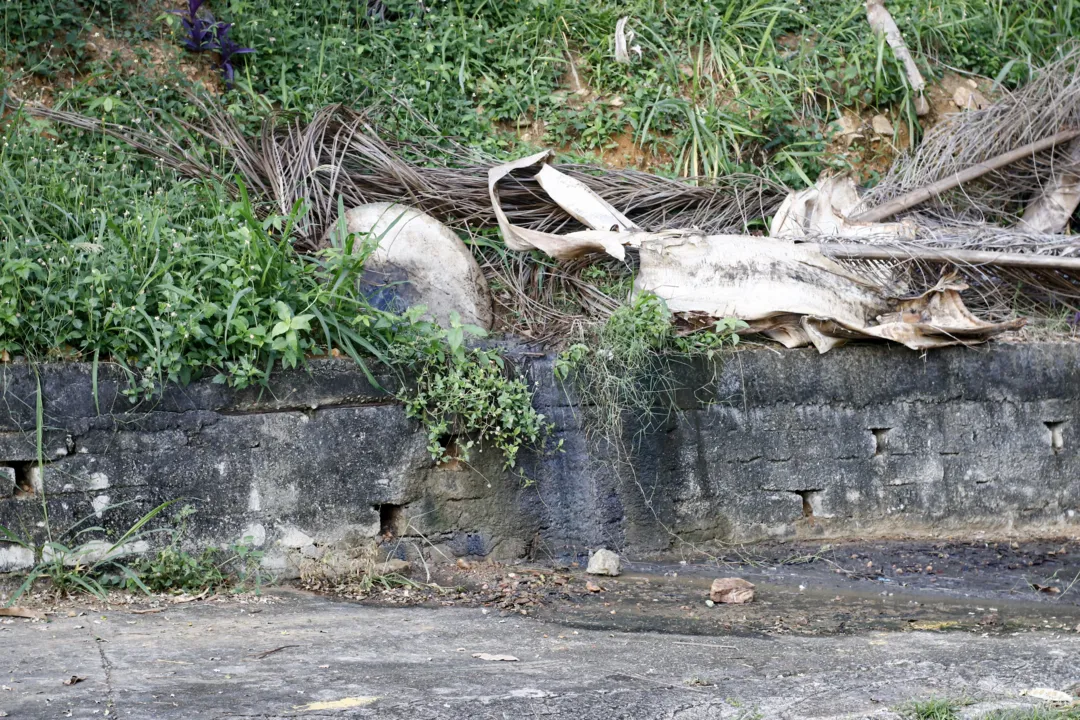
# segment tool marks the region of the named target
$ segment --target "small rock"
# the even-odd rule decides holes
[[[980,110],[986,107],[991,103],[977,90],[967,86],[961,86],[954,92],[953,99],[954,104],[962,110]]]
[[[844,113],[839,120],[836,121],[837,131],[837,135],[844,142],[845,146],[850,146],[854,141],[862,138],[861,130],[862,122],[858,116],[852,113]]]
[[[705,602],[706,606],[712,608],[710,607],[714,607],[716,603],[711,599],[707,599]]]
[[[322,557],[325,551],[324,548],[322,548],[313,544],[309,544],[300,549],[301,554],[305,557],[313,559],[317,559]]]
[[[750,602],[754,599],[755,591],[755,586],[751,583],[740,578],[718,578],[713,581],[710,591],[710,599],[716,603],[735,604],[742,604]]]
[[[895,131],[889,119],[883,115],[879,114],[874,116],[871,122],[872,127],[875,133],[882,136],[887,136],[891,137],[895,135]]]
[[[615,553],[606,549],[600,549],[593,553],[590,557],[586,572],[589,574],[598,575],[617,576],[621,574],[621,562],[619,556]]]
[[[457,567],[463,570],[468,570],[471,568],[471,564],[463,558],[458,558],[456,562]]]
[[[411,565],[406,561],[394,558],[378,564],[373,569],[371,574],[375,575],[400,574],[408,571]]]
[[[930,111],[930,105],[925,95],[919,94],[915,100],[915,108],[917,116],[921,117],[927,115]]]
[[[362,285],[372,304],[383,309],[399,312],[410,306],[424,305],[429,317],[444,327],[450,328],[452,313],[457,313],[461,323],[488,329],[492,326],[491,295],[484,275],[472,253],[456,233],[431,216],[416,209],[393,203],[371,203],[347,210],[345,217],[348,232],[360,234],[376,239],[377,247],[364,262]],[[357,252],[367,244],[358,242],[355,246]]]
[[[589,592],[596,593],[602,592],[603,588],[590,580],[586,581],[586,588]]]

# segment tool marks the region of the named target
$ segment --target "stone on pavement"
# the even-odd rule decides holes
[[[620,557],[615,553],[606,549],[599,549],[591,555],[589,561],[586,572],[594,575],[617,576],[621,574],[621,564]]]
[[[755,587],[752,583],[740,578],[718,578],[712,581],[710,592],[710,599],[714,602],[728,604],[741,604],[750,602],[754,599]]]

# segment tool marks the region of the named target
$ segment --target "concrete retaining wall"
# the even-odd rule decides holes
[[[619,465],[587,443],[568,393],[552,380],[549,359],[531,360],[524,367],[537,385],[536,403],[555,423],[563,452],[523,458],[530,486],[501,470],[499,457],[483,454],[472,463],[435,467],[425,451],[426,437],[386,393],[373,387],[346,361],[316,361],[309,370],[277,374],[271,389],[232,390],[207,382],[167,389],[161,398],[133,406],[121,392],[126,383],[118,371],[102,367],[94,394],[91,367],[80,363],[38,366],[44,401],[43,473],[36,468],[36,375],[18,363],[0,368],[0,523],[22,535],[42,534],[44,490],[54,534],[86,515],[118,532],[160,502],[181,497],[197,507],[190,538],[201,546],[249,539],[266,550],[269,564],[286,569],[301,560],[364,554],[377,542],[398,555],[567,557],[601,545],[639,554],[672,548],[677,536],[694,542],[743,541],[811,535],[996,531],[1073,532],[1080,524],[1080,345],[998,343],[975,348],[956,348],[921,354],[883,345],[845,347],[822,356],[809,351],[752,350],[739,353],[721,369],[718,392],[702,407],[688,390],[680,400],[683,411],[640,440],[633,465]],[[27,561],[25,551],[0,544],[0,569]],[[699,387],[711,368],[689,368],[682,379],[687,388]]]

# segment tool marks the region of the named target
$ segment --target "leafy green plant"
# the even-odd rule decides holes
[[[293,226],[302,219],[303,209],[296,206],[290,215],[259,217],[243,189],[237,201],[230,200],[221,188],[208,183],[149,181],[127,166],[131,160],[119,150],[104,147],[99,155],[53,147],[18,125],[5,136],[0,181],[0,351],[32,358],[96,358],[127,369],[132,399],[149,395],[164,381],[187,383],[203,375],[239,387],[263,381],[276,363],[295,368],[310,355],[327,355],[333,348],[358,360],[379,355],[379,346],[400,320],[372,308],[356,286],[364,255],[345,254],[340,244],[314,256],[301,256],[292,247]]]
[[[197,592],[207,588],[215,588],[227,584],[229,579],[221,569],[219,553],[212,549],[207,549],[197,555],[193,555],[184,550],[182,542],[187,529],[187,521],[195,512],[193,505],[186,505],[173,517],[170,542],[152,555],[140,558],[132,567],[135,576],[148,591],[155,593],[180,592]],[[139,586],[130,577],[124,577],[123,581],[131,590]]]
[[[451,318],[451,326],[445,330],[432,326],[408,342],[398,344],[391,350],[396,362],[413,374],[413,380],[400,395],[408,415],[421,421],[427,430],[431,457],[440,462],[456,459],[468,460],[474,445],[491,445],[502,454],[506,468],[513,468],[522,447],[541,446],[550,428],[543,414],[533,409],[531,392],[525,378],[512,375],[499,351],[467,347],[467,337],[480,338],[487,334],[481,328],[463,324],[455,312]],[[467,435],[466,441],[456,444],[456,456],[451,455],[447,440],[458,435]],[[417,315],[424,310],[420,308],[411,311]]]

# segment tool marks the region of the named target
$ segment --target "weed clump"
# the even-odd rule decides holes
[[[664,301],[652,293],[640,293],[628,304],[615,311],[606,322],[582,329],[579,339],[560,354],[554,366],[555,376],[562,381],[572,380],[586,416],[586,429],[595,438],[621,447],[624,423],[627,415],[639,424],[643,433],[676,409],[676,368],[689,362],[718,360],[725,349],[735,347],[740,341],[738,331],[746,327],[745,322],[724,318],[708,329],[683,335],[679,332]]]

